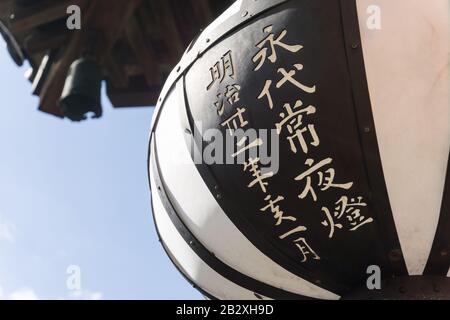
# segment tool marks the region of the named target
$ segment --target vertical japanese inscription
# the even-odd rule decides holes
[[[299,189],[297,201],[319,203],[321,194],[330,190],[340,194],[333,207],[321,206],[321,212],[316,213],[321,221],[320,226],[324,228],[329,239],[333,239],[339,231],[355,231],[373,222],[373,218],[369,217],[363,212],[368,206],[363,197],[350,194],[354,182],[342,180],[334,166],[334,159],[330,156],[322,158],[314,157],[314,149],[324,151],[321,144],[320,131],[313,119],[321,111],[317,106],[304,103],[306,95],[315,95],[318,87],[309,80],[302,79],[302,72],[305,67],[299,60],[288,66],[278,65],[281,53],[290,55],[297,61],[299,51],[307,49],[302,45],[289,42],[287,28],[275,35],[273,24],[263,28],[263,39],[255,45],[256,51],[251,60],[254,65],[253,72],[257,73],[267,64],[275,64],[275,71],[272,78],[263,79],[255,101],[263,104],[275,119],[273,125],[276,132],[288,145],[293,157],[304,163],[302,171],[296,173],[288,183],[295,183]],[[300,254],[299,262],[305,263],[310,260],[320,260],[320,256],[309,242],[307,235],[308,228],[301,220],[301,214],[297,212],[286,213],[283,208],[283,203],[288,200],[286,195],[271,189],[271,180],[277,175],[262,169],[259,157],[248,156],[242,166],[243,173],[249,175],[246,187],[261,193],[262,204],[259,210],[262,216],[271,215],[278,239],[292,244]],[[226,109],[231,109],[227,118],[221,120],[221,127],[232,136],[237,129],[245,129],[250,125],[247,116],[248,107],[241,104],[242,84],[237,80],[236,71],[240,69],[234,63],[232,50],[223,53],[209,69],[210,81],[206,88],[207,92],[217,86],[217,93],[212,105],[221,119]],[[235,143],[236,151],[231,156],[247,155],[246,151],[260,148],[265,142],[257,137],[253,140],[245,137]],[[274,90],[283,90],[288,87],[299,93],[289,101],[276,101],[273,95]],[[301,204],[297,207],[302,208]]]
[[[290,102],[286,102],[283,106],[284,111],[279,113],[279,122],[274,124],[278,135],[286,134],[292,152],[296,154],[300,148],[304,153],[308,153],[308,145],[317,146],[321,143],[316,131],[314,125],[306,122],[308,117],[312,116],[317,111],[314,106],[303,106],[303,102],[300,99],[295,101],[293,107]],[[279,226],[283,224],[293,224],[292,228],[279,236],[280,240],[291,242],[298,250],[300,254],[302,264],[310,259],[316,260],[320,260],[320,257],[307,241],[305,233],[307,227],[298,222],[300,216],[296,215],[285,216],[283,211],[280,206],[282,201],[286,199],[286,195],[278,195],[274,201],[270,195],[264,199],[267,204],[260,211],[266,211],[270,209],[276,221],[275,225]],[[251,60],[256,64],[253,72],[258,72],[268,62],[274,64],[278,63],[278,50],[284,50],[291,54],[295,54],[304,48],[303,45],[286,43],[285,39],[289,33],[285,28],[277,35],[273,33],[273,25],[269,25],[262,30],[267,36],[255,46],[258,50]],[[299,70],[303,70],[303,65],[299,63],[293,65],[289,71],[282,67],[277,69],[277,77],[274,79],[265,79],[262,89],[256,99],[266,101],[269,111],[276,108],[276,102],[272,96],[272,90],[276,90],[282,88],[288,84],[295,86],[302,92],[310,94],[316,91],[315,85],[307,85],[294,78]],[[308,132],[310,140],[306,140]]]
[[[302,62],[298,61],[290,66],[276,66],[277,71],[272,79],[266,79],[259,94],[256,99],[265,102],[269,111],[278,112],[279,121],[274,124],[279,135],[285,137],[291,151],[295,155],[302,156],[305,166],[304,171],[294,176],[294,181],[302,184],[298,196],[301,201],[309,201],[318,202],[321,193],[331,189],[345,191],[350,191],[355,183],[351,182],[336,182],[337,171],[333,166],[334,159],[330,156],[323,159],[315,159],[311,154],[311,149],[321,148],[321,141],[318,129],[313,121],[318,111],[317,107],[313,105],[304,105],[303,96],[315,94],[317,89],[316,85],[300,79],[299,74],[305,68]],[[337,229],[345,229],[351,231],[355,231],[367,224],[372,223],[374,218],[364,216],[361,212],[367,205],[362,196],[354,197],[343,194],[336,202],[332,210],[324,206],[322,208],[322,213],[325,217],[321,224],[328,229],[328,238],[333,238]],[[256,45],[258,51],[253,58],[253,62],[258,64],[254,69],[255,73],[262,68],[267,61],[276,64],[278,57],[277,50],[286,50],[293,54],[306,48],[301,44],[289,44],[283,40],[288,36],[285,28],[278,36],[273,33],[273,25],[263,28],[263,32],[268,34],[263,40]],[[279,111],[278,102],[273,99],[273,90],[281,90],[288,85],[298,90],[298,96],[292,101],[281,101],[283,110]],[[311,252],[315,252],[307,243],[305,238],[302,238],[303,247],[307,247]],[[282,196],[278,200],[286,198]]]

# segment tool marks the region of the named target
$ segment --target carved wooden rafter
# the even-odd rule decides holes
[[[62,116],[58,104],[68,71],[73,62],[87,52],[95,57],[106,78],[111,101],[116,101],[120,107],[130,98],[130,104],[151,105],[155,98],[169,69],[176,63],[183,53],[186,46],[202,25],[206,25],[213,17],[209,4],[211,0],[183,0],[183,6],[176,0],[42,0],[30,5],[20,5],[14,0],[0,0],[0,19],[4,22],[25,51],[34,69],[32,76],[34,92],[40,96],[40,110],[58,116]],[[69,30],[65,28],[63,17],[67,17],[67,6],[76,4],[82,8],[82,30]],[[39,66],[46,56],[46,71],[37,77]],[[149,94],[145,93],[147,85]]]
[[[24,8],[16,7],[14,13],[10,18],[9,29],[13,34],[17,34],[25,32],[31,29],[49,22],[54,21],[65,16],[67,13],[68,6],[73,5],[81,6],[83,1],[84,0],[67,0],[61,1],[47,1],[42,4],[38,2],[38,5]]]
[[[65,49],[63,55],[55,64],[52,69],[40,94],[41,101],[40,110],[56,115],[61,116],[58,105],[58,101],[63,88],[65,79],[71,63],[81,56],[82,52],[89,51],[96,56],[99,64],[104,67],[106,59],[125,26],[142,0],[128,0],[127,2],[119,0],[109,0],[108,2],[100,0],[91,1],[84,3],[85,7],[84,24],[81,30],[74,32],[68,45]],[[108,12],[95,19],[97,12]]]

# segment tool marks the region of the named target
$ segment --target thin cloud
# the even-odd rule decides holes
[[[0,241],[5,241],[11,243],[13,243],[15,241],[15,237],[16,229],[14,225],[12,223],[2,220],[0,216]]]
[[[0,300],[17,300],[21,301],[28,300],[39,300],[38,296],[33,289],[28,287],[24,287],[14,291],[9,294],[5,294],[2,287],[0,285]],[[100,300],[104,297],[102,292],[92,292],[88,290],[83,290],[75,292],[69,294],[69,299],[76,300]],[[60,298],[56,300],[65,300],[64,298]]]
[[[34,290],[29,288],[22,288],[13,292],[6,297],[6,299],[11,300],[38,300],[38,297]]]
[[[88,290],[82,290],[80,291],[76,291],[70,294],[70,298],[78,300],[101,300],[103,297],[103,293],[99,292],[92,292]]]
[[[28,288],[23,288],[16,291],[15,291],[9,295],[9,299],[12,300],[38,300],[38,296],[36,294],[32,289]]]

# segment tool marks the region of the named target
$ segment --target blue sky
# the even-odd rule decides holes
[[[38,99],[30,94],[31,86],[24,77],[25,67],[19,69],[11,60],[1,39],[0,41],[0,276],[0,299],[26,298],[53,299],[200,299],[201,295],[187,283],[169,261],[157,240],[151,216],[146,163],[148,134],[153,108],[137,108],[114,110],[103,93],[104,116],[100,119],[77,123],[59,119],[37,111]],[[73,264],[81,268],[81,290],[76,295],[67,288],[67,268]]]

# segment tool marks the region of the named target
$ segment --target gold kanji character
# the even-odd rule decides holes
[[[277,220],[276,225],[277,226],[281,225],[284,220],[296,221],[297,220],[295,217],[291,216],[285,216],[278,203],[284,200],[284,196],[279,196],[274,200],[272,200],[272,196],[268,195],[265,199],[265,201],[269,203],[264,207],[259,210],[263,212],[264,212],[270,209],[271,213],[275,216],[273,218]]]
[[[301,64],[294,64],[294,68],[288,71],[287,70],[283,68],[279,68],[278,71],[282,76],[281,80],[277,81],[276,88],[279,88],[283,86],[287,81],[301,90],[307,93],[314,93],[316,90],[316,86],[309,87],[301,83],[294,78],[294,75],[295,77],[297,71],[301,71],[303,69],[303,65]]]
[[[320,256],[315,252],[307,242],[305,238],[301,237],[293,241],[296,246],[300,251],[303,257],[302,261],[300,262],[304,263],[308,260],[308,256],[311,256],[313,260],[320,260]]]
[[[226,88],[225,94],[219,93],[216,95],[217,99],[218,100],[214,102],[214,105],[216,109],[219,116],[223,115],[225,107],[225,100],[231,106],[240,101],[239,95],[241,87],[236,84],[232,84],[234,85],[227,85]]]
[[[280,236],[279,235],[279,239],[283,239],[282,240],[288,237],[297,233],[300,233],[306,231],[307,229],[306,227],[299,225],[301,226],[295,227],[297,228],[292,229],[289,231]]]
[[[373,218],[367,218],[361,215],[361,207],[367,207],[367,203],[364,202],[362,197],[352,198],[349,199],[347,196],[342,196],[336,203],[336,217],[340,218],[345,215],[347,219],[352,227],[350,230],[354,231],[361,227],[362,225],[373,222]]]
[[[296,181],[306,180],[306,184],[304,190],[299,196],[300,199],[304,199],[310,193],[315,203],[317,200],[317,195],[314,188],[312,184],[312,179],[311,175],[317,173],[319,180],[317,185],[322,192],[331,188],[338,188],[348,190],[353,186],[353,182],[341,184],[334,183],[335,175],[335,168],[330,168],[324,171],[323,172],[322,168],[332,163],[332,158],[327,158],[316,164],[313,159],[307,159],[305,163],[310,168],[295,178]]]
[[[237,112],[221,124],[222,127],[227,127],[232,137],[234,130],[245,127],[248,123],[244,118],[243,115],[247,109],[243,108],[237,108]]]
[[[272,110],[274,105],[270,90],[272,84],[272,80],[266,80],[264,87],[260,94],[257,98],[259,100],[265,97],[267,98],[270,110],[271,108]]]
[[[268,172],[263,174],[259,166],[259,163],[260,159],[258,158],[254,159],[250,158],[248,162],[245,163],[244,167],[244,171],[248,171],[247,170],[251,172],[254,179],[253,181],[249,183],[248,188],[250,188],[258,184],[262,191],[265,193],[267,192],[266,188],[268,184],[267,179],[272,177],[273,176],[273,172]]]
[[[328,208],[324,207],[322,209],[326,216],[326,220],[322,221],[322,225],[330,227],[329,238],[332,238],[334,234],[335,228],[342,229],[343,225],[340,220],[345,217],[350,225],[350,231],[354,231],[366,224],[373,222],[373,220],[371,217],[367,218],[361,214],[361,208],[367,207],[367,203],[364,202],[362,197],[352,198],[349,199],[347,196],[342,196],[335,204],[335,208],[332,214]]]
[[[336,228],[338,229],[342,229],[343,227],[341,223],[336,223],[333,217],[328,208],[324,207],[322,209],[326,216],[326,220],[322,221],[322,225],[330,227],[329,236],[329,238],[333,238],[334,232]]]
[[[258,63],[254,70],[255,71],[259,70],[264,64],[267,59],[274,64],[277,60],[277,54],[276,47],[280,47],[290,52],[295,53],[304,47],[300,45],[288,45],[282,41],[287,34],[287,30],[283,30],[275,39],[275,34],[272,33],[273,25],[269,25],[263,29],[264,33],[270,34],[255,46],[260,49],[255,55],[252,59],[254,63]],[[271,51],[270,55],[268,57],[268,51],[267,44]]]
[[[231,50],[222,56],[220,60],[215,63],[210,69],[211,77],[211,83],[206,87],[208,91],[217,82],[222,83],[227,75],[228,76],[233,79],[235,74],[233,61],[231,53]]]
[[[235,84],[231,85],[227,85],[226,88],[225,97],[226,97],[229,104],[232,105],[233,105],[239,101],[241,101],[240,100],[239,96],[241,87],[239,85]]]
[[[316,92],[316,86],[309,87],[301,83],[294,78],[297,72],[303,69],[303,64],[294,64],[294,68],[289,71],[283,68],[279,68],[278,71],[283,77],[276,83],[276,88],[278,89],[285,85],[288,82],[292,84],[301,90],[305,92],[310,94]],[[273,109],[274,104],[271,92],[273,81],[269,79],[266,80],[263,88],[257,98],[259,100],[265,97],[268,101],[269,109]]]
[[[237,147],[241,148],[231,155],[234,158],[238,156],[248,150],[259,147],[259,146],[263,145],[263,140],[259,138],[257,138],[252,142],[247,145],[245,145],[245,142],[247,142],[248,137],[244,136],[242,139],[237,142]]]
[[[290,134],[287,138],[289,142],[292,153],[297,153],[297,143],[299,143],[302,150],[306,155],[309,150],[305,135],[307,132],[311,137],[311,142],[308,143],[315,147],[320,146],[320,140],[313,124],[303,125],[303,116],[313,114],[316,112],[316,108],[311,105],[305,108],[301,108],[303,104],[301,100],[297,100],[293,109],[289,103],[285,104],[284,107],[285,111],[279,114],[282,119],[283,120],[276,124],[277,133],[280,134],[285,126]]]

